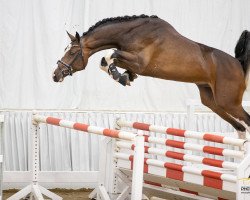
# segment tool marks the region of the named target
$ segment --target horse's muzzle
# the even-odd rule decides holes
[[[57,74],[54,72],[52,76],[53,81],[56,82],[62,82],[64,78],[63,75],[59,74],[61,73]]]

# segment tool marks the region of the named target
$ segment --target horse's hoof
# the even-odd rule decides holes
[[[134,74],[132,76],[132,81],[134,81],[134,79],[138,78],[138,75]]]
[[[101,60],[101,67],[107,67],[108,64],[105,58],[103,57]]]
[[[136,79],[138,76],[134,73],[133,73],[128,70],[127,70],[122,74],[128,74],[128,75],[130,82],[133,82],[135,78]]]
[[[128,85],[129,86],[130,86],[129,75],[127,73],[123,73],[119,78],[118,82],[124,86]]]
[[[130,82],[131,82],[129,77],[130,77],[128,73],[123,73],[123,75],[127,77],[126,85],[129,86],[131,86]]]

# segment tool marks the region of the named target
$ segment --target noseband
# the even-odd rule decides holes
[[[63,75],[64,77],[69,75],[72,76],[73,69],[72,65],[77,58],[81,55],[83,60],[82,51],[81,43],[79,44],[80,48],[80,52],[77,53],[77,54],[69,64],[66,63],[60,60],[57,61],[58,67]],[[59,65],[59,64],[63,65],[63,66],[67,68],[65,69],[61,69]],[[76,44],[75,46],[77,46]]]

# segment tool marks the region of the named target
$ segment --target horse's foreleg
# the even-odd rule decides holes
[[[130,53],[124,51],[116,50],[110,50],[106,56],[102,58],[101,66],[101,70],[102,69],[112,76],[112,77],[123,85],[130,85],[130,82],[134,81],[137,77],[136,73],[132,72],[136,69],[133,68],[138,68],[139,66],[138,61],[138,57]],[[115,66],[119,66],[125,69],[127,70],[122,74],[121,75]]]
[[[138,56],[130,53],[128,52],[118,50],[114,50],[114,52],[111,56],[111,59],[114,59],[114,63],[118,66],[120,65],[123,68],[127,70],[123,73],[127,73],[129,75],[129,79],[132,83],[138,76],[135,72],[136,70],[137,72],[140,66],[138,62]]]
[[[221,108],[215,102],[213,93],[210,87],[206,86],[198,86],[200,93],[201,100],[204,105],[208,107],[214,112],[224,119],[224,120],[228,122],[237,130],[240,139],[241,138],[245,138],[245,133],[246,129],[245,128],[242,124],[238,122],[232,117],[228,114]]]
[[[111,55],[109,53],[107,56],[103,57],[101,61],[101,65],[100,68],[107,73],[115,80],[124,86],[129,85],[130,85],[130,81],[129,74],[128,72],[124,72],[122,75],[117,69],[117,68],[114,63],[114,58],[111,58]]]
[[[133,80],[137,78],[136,72],[139,72],[141,67],[140,63],[139,65],[138,56],[136,55],[125,51],[115,50],[114,49],[114,53],[111,55],[111,59],[114,59],[114,62],[117,64],[122,63],[122,65],[126,67],[122,67],[126,69],[127,69],[133,77],[130,77],[132,81]]]

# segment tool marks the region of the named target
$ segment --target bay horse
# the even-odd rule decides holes
[[[250,34],[247,30],[242,33],[235,48],[235,58],[220,50],[193,41],[181,35],[167,22],[155,16],[139,15],[141,16],[128,16],[105,19],[97,23],[81,36],[76,32],[75,36],[68,34],[71,40],[71,45],[62,58],[57,62],[58,66],[53,75],[54,82],[61,82],[66,76],[71,75],[77,71],[84,70],[88,62],[88,58],[96,52],[107,49],[115,49],[109,55],[102,59],[101,66],[123,85],[127,85],[136,78],[136,75],[148,76],[162,79],[193,83],[197,84],[200,94],[201,102],[210,109],[232,125],[238,132],[240,137],[244,139],[246,130],[250,133],[250,115],[242,108],[242,97],[246,87],[247,76],[250,63]],[[127,70],[124,74],[120,74],[116,69],[116,66]]]

